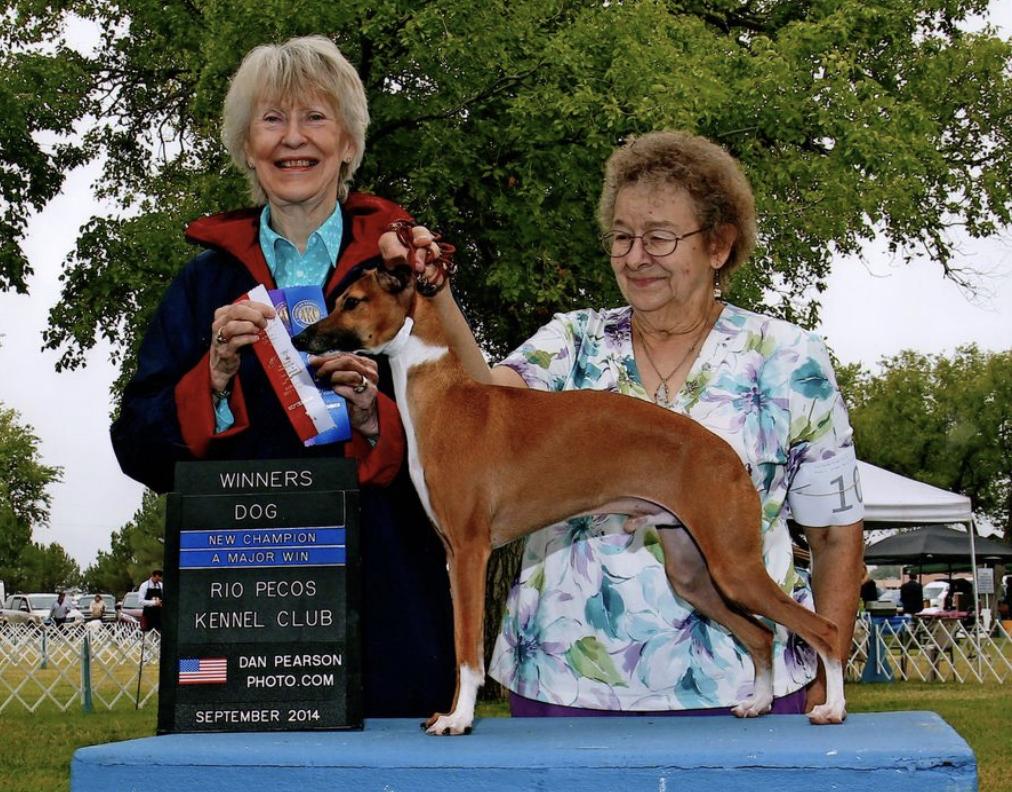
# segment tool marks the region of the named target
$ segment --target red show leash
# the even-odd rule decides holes
[[[446,242],[439,242],[441,235],[437,233],[431,233],[432,237],[439,251],[438,255],[428,246],[419,246],[414,243],[412,230],[414,226],[411,222],[404,220],[399,220],[388,225],[386,230],[394,232],[402,245],[410,251],[420,249],[425,251],[425,265],[435,267],[440,274],[438,281],[434,283],[422,274],[416,274],[416,290],[425,297],[432,297],[445,286],[449,279],[457,273],[457,265],[452,258],[456,250],[455,246]]]

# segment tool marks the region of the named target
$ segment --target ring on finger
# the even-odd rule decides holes
[[[356,393],[363,393],[368,387],[369,382],[368,381],[364,374],[360,374],[361,380],[358,384],[353,387],[353,391]]]
[[[228,343],[228,339],[224,337],[221,330],[219,330],[216,335],[215,340],[216,344],[222,345]]]

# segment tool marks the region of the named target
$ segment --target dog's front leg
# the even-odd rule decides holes
[[[435,713],[424,725],[428,734],[436,735],[456,735],[469,733],[473,724],[475,703],[478,689],[484,682],[483,620],[487,563],[491,550],[487,543],[469,543],[465,541],[448,547],[448,563],[454,618],[454,637],[457,662],[457,685],[452,711],[448,714]]]

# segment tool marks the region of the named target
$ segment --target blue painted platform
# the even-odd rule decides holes
[[[423,734],[416,720],[369,720],[362,732],[245,733],[168,735],[79,749],[74,755],[71,773],[71,792],[131,792],[145,790],[211,790],[218,792],[337,790],[396,792],[443,790],[493,792],[536,790],[648,792],[761,790],[860,790],[864,792],[957,792],[977,790],[975,757],[966,742],[937,715],[930,712],[852,714],[843,726],[813,727],[803,716],[776,716],[744,721],[729,717],[667,718],[484,719],[477,722],[473,735],[462,737],[434,737]]]

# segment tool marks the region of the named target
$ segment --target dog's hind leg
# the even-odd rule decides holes
[[[713,583],[726,600],[746,612],[771,619],[806,641],[820,656],[827,675],[827,701],[808,714],[813,723],[842,723],[846,716],[841,660],[846,649],[839,647],[839,630],[833,622],[805,608],[785,593],[770,576],[763,563],[761,537],[751,526],[759,525],[758,499],[749,481],[733,487],[728,483],[723,499],[693,502],[693,510],[683,509],[679,513],[706,560]]]
[[[456,735],[470,733],[478,688],[484,683],[483,620],[487,563],[490,553],[489,543],[473,541],[447,546],[448,567],[451,589],[454,623],[454,638],[457,663],[457,686],[451,713],[445,714],[435,713],[424,725],[428,734],[436,735]]]
[[[756,565],[743,565],[744,559],[739,559],[732,575],[731,569],[711,570],[715,583],[728,599],[753,613],[770,618],[801,637],[818,652],[826,671],[827,689],[827,701],[809,713],[810,720],[817,724],[842,723],[846,716],[845,700],[842,675],[841,650],[837,647],[839,631],[835,624],[822,616],[807,609],[788,596],[768,575],[761,562]]]
[[[807,714],[811,722],[820,725],[841,723],[846,717],[846,710],[843,680],[843,662],[836,657],[827,658],[820,655],[823,662],[826,676],[826,687],[827,693],[825,703],[816,706]]]
[[[663,528],[658,531],[664,553],[666,574],[675,592],[699,612],[729,629],[748,650],[755,668],[753,693],[733,708],[732,712],[739,717],[754,717],[769,712],[773,698],[772,649],[772,634],[754,618],[734,611],[729,607],[713,583],[704,558],[690,535],[683,528]]]

